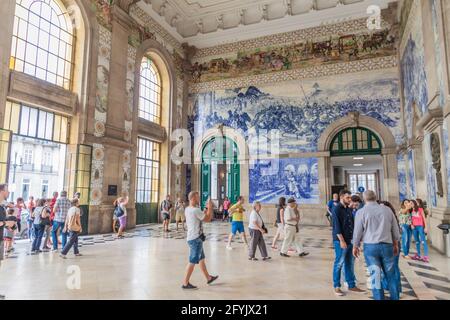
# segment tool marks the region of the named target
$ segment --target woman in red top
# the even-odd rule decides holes
[[[413,258],[414,260],[418,260],[429,263],[428,248],[426,236],[427,232],[427,226],[425,214],[423,208],[419,208],[417,201],[411,200],[413,204],[412,219],[412,224],[411,226],[416,244],[416,248],[417,252]],[[424,256],[421,258],[421,244],[423,244],[424,252]]]

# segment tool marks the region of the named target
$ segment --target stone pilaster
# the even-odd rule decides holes
[[[0,121],[1,127],[3,127],[4,119],[4,110],[6,105],[6,101],[9,85],[9,77],[10,73],[9,68],[9,62],[11,54],[11,48],[14,19],[15,7],[15,1],[11,0],[6,1],[0,1],[0,11],[2,14],[2,19],[0,19],[0,30],[3,30],[0,33],[0,43],[2,44],[0,47]]]

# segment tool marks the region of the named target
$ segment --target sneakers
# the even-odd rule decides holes
[[[413,260],[417,260],[420,261],[421,259],[421,257],[417,254],[415,254],[412,258]]]
[[[233,250],[233,248],[231,246],[227,245],[226,248],[228,250]]]
[[[66,255],[60,254],[59,256],[63,259],[67,259]]]
[[[254,257],[249,257],[249,260],[254,261],[258,261],[258,259]]]
[[[186,285],[182,285],[182,289],[194,290],[199,288],[189,283]]]
[[[264,261],[272,259],[271,257],[264,257],[262,260]]]
[[[301,252],[303,253],[299,254],[299,257],[304,257],[310,254],[308,253],[310,252]]]
[[[425,256],[420,260],[426,263],[429,263],[429,259],[428,256]]]
[[[78,257],[80,256],[84,256],[80,253],[74,255]]]
[[[210,280],[207,281],[207,284],[211,284],[212,283],[219,278],[217,277],[219,276],[211,276]]]
[[[364,290],[363,290],[357,287],[353,287],[355,288],[349,288],[348,290],[352,292],[359,293],[363,293],[366,291]]]
[[[344,296],[344,292],[339,288],[335,288],[334,291],[335,295],[340,296]]]
[[[290,257],[290,256],[284,253],[280,252],[280,256],[285,257]]]

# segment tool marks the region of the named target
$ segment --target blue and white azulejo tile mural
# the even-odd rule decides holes
[[[249,177],[250,181],[249,198],[250,202],[257,201],[264,203],[276,204],[281,196],[288,198],[293,197],[301,204],[319,204],[318,158],[286,158],[280,159],[276,159],[260,159],[250,163]]]
[[[229,89],[191,95],[190,100],[188,126],[194,138],[198,139],[209,129],[221,124],[236,129],[246,139],[250,154],[267,153],[267,148],[273,148],[273,142],[277,140],[280,153],[317,152],[317,141],[324,130],[333,122],[355,111],[378,120],[390,129],[399,143],[402,139],[398,75],[396,69],[386,69],[381,71],[363,72],[322,78],[290,81],[258,87],[254,86],[245,88]]]
[[[398,156],[397,154],[398,172],[399,191],[399,195],[400,201],[402,201],[408,197],[407,190],[407,178],[405,154],[399,154]]]
[[[407,155],[408,159],[408,168],[409,188],[409,198],[413,199],[416,198],[416,184],[414,166],[414,151],[410,150],[409,150]]]

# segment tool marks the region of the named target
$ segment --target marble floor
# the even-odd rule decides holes
[[[215,285],[207,286],[200,270],[196,269],[191,282],[199,286],[199,290],[185,291],[180,288],[187,260],[188,250],[183,230],[163,235],[160,225],[147,225],[128,231],[125,239],[119,241],[112,235],[83,236],[80,242],[82,257],[75,257],[70,253],[67,260],[61,259],[57,253],[45,253],[35,256],[28,255],[29,243],[25,241],[17,241],[15,254],[3,262],[0,271],[0,294],[5,294],[7,299],[187,299],[306,299],[327,300],[331,299],[362,300],[372,299],[370,292],[362,294],[348,293],[343,297],[335,296],[332,289],[331,272],[334,254],[331,248],[331,232],[329,227],[304,226],[301,230],[303,241],[310,255],[304,258],[295,257],[287,258],[280,257],[278,251],[269,250],[273,259],[269,261],[248,261],[246,248],[240,239],[233,243],[235,250],[226,250],[225,245],[229,227],[228,223],[214,222],[205,227],[206,238],[205,249],[209,271],[220,276]],[[450,263],[450,259],[433,252],[430,264],[401,260],[403,300],[428,299],[450,299],[450,281],[445,269]],[[364,260],[359,258],[354,265],[360,288],[365,289],[367,279]],[[270,242],[275,230],[270,228],[266,241]]]

